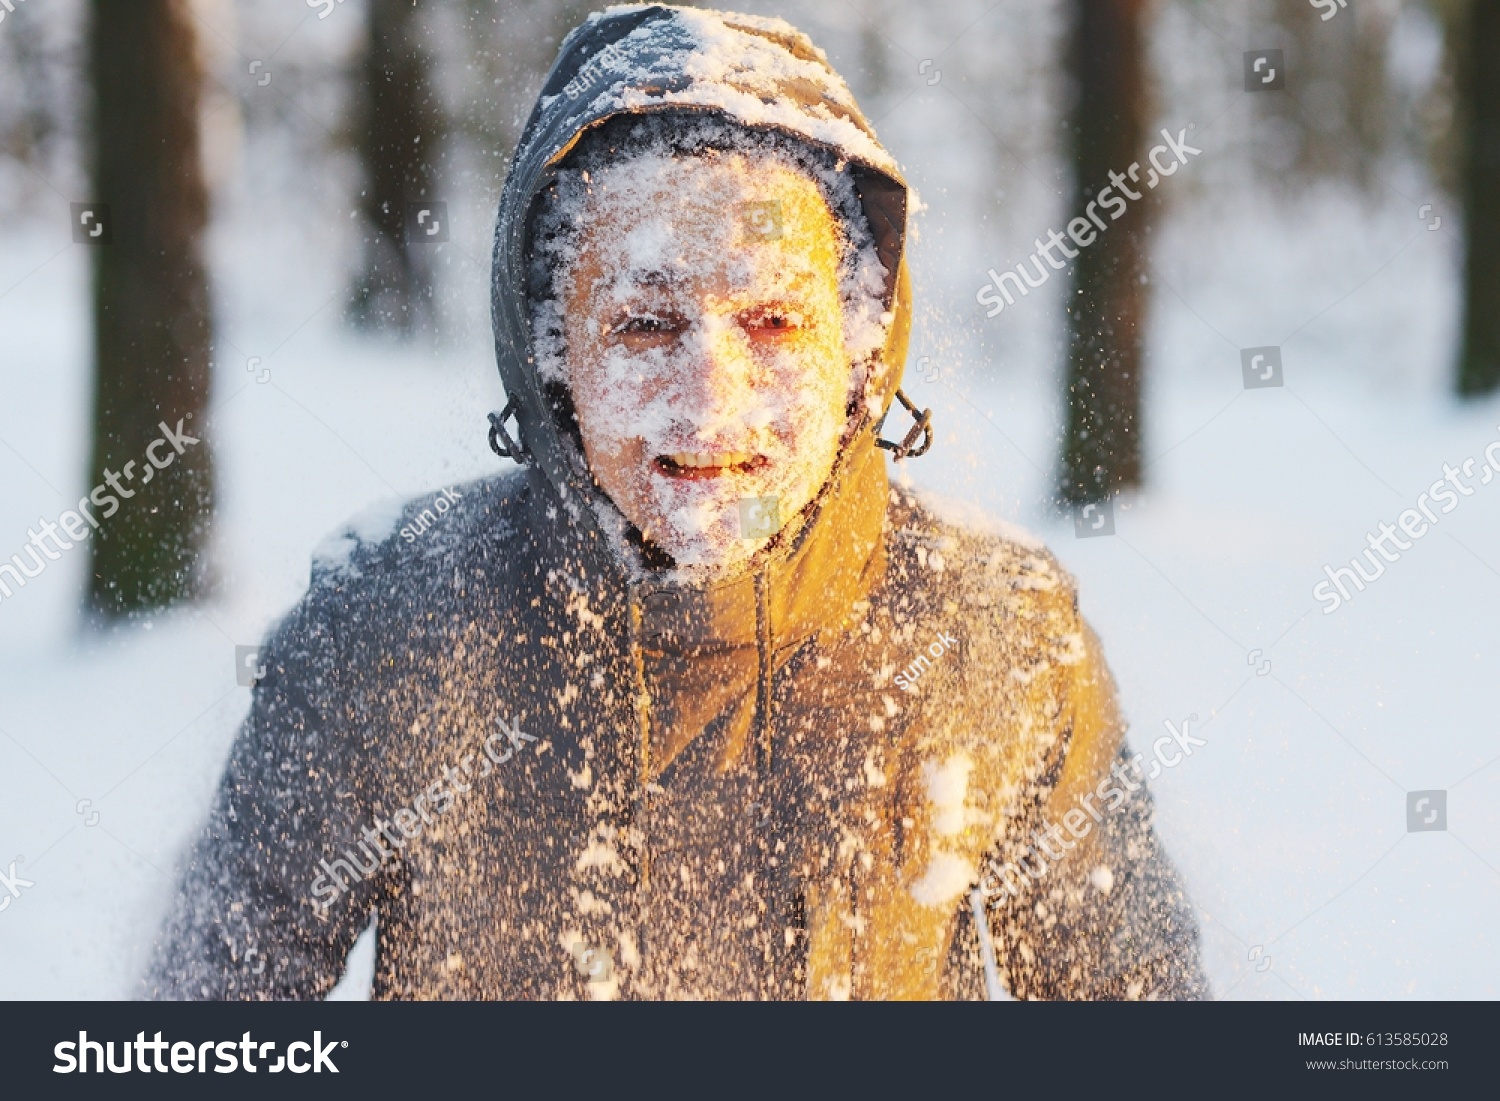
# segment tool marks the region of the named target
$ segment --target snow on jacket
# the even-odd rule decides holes
[[[743,576],[709,585],[688,583],[621,552],[602,529],[565,422],[534,372],[524,298],[527,214],[553,168],[587,127],[625,111],[709,111],[830,147],[847,159],[887,273],[892,322],[879,377],[887,411],[899,385],[911,312],[904,256],[907,185],[820,50],[783,22],[656,5],[596,14],[566,40],[520,143],[501,203],[495,250],[494,315],[501,375],[516,412],[523,467],[432,500],[417,501],[386,525],[357,524],[315,564],[310,592],[267,641],[260,684],[146,980],[149,996],[177,998],[307,998],[327,994],[356,936],[377,915],[376,998],[977,998],[986,994],[976,896],[1004,988],[1020,998],[1200,997],[1204,992],[1192,913],[1152,832],[1149,794],[1129,778],[1113,687],[1068,577],[1039,545],[943,517],[943,509],[890,486],[877,440],[883,416],[862,406],[827,485]],[[1069,836],[1049,827],[1083,804],[1094,816]]]

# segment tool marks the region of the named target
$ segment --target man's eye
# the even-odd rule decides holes
[[[794,310],[774,309],[767,309],[753,312],[744,318],[742,323],[747,330],[768,335],[798,331],[806,325],[801,315]]]
[[[609,331],[615,335],[648,335],[679,333],[685,326],[681,318],[670,314],[644,313],[629,315],[616,323]]]

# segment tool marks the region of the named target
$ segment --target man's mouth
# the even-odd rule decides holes
[[[731,473],[753,473],[762,469],[770,462],[765,455],[734,451],[719,452],[676,452],[657,456],[653,463],[659,472],[669,477],[680,479],[708,479]]]

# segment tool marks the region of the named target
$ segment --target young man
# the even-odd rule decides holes
[[[880,429],[898,391],[911,309],[904,257],[907,185],[821,52],[783,22],[647,5],[595,15],[566,40],[520,143],[500,207],[493,287],[498,356],[510,404],[491,437],[522,469],[445,495],[448,513],[429,525],[420,501],[379,536],[363,526],[316,566],[310,593],[268,642],[263,677],[150,976],[158,997],[316,997],[331,989],[355,936],[377,915],[376,998],[932,998],[1191,997],[1203,995],[1193,919],[1150,829],[1150,799],[1128,766],[1108,675],[1067,578],[1042,548],[948,523],[887,481]]]

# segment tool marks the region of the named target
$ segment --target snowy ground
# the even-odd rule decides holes
[[[1496,998],[1500,988],[1500,737],[1493,706],[1500,600],[1500,480],[1479,488],[1345,608],[1326,616],[1311,593],[1326,564],[1347,564],[1380,522],[1391,522],[1441,475],[1500,439],[1500,400],[1460,408],[1442,390],[1451,360],[1458,256],[1453,221],[1429,234],[1401,193],[1374,203],[1332,193],[1274,203],[1239,185],[1210,150],[1155,240],[1146,489],[1116,504],[1116,536],[1084,540],[1046,504],[1056,458],[1056,299],[1036,295],[989,321],[972,302],[986,266],[1014,264],[1059,216],[1051,199],[1011,218],[1004,248],[974,235],[941,146],[922,140],[920,104],[949,92],[926,86],[881,126],[931,204],[915,259],[922,313],[909,392],[936,410],[940,444],[908,470],[915,483],[970,500],[1042,535],[1080,580],[1083,607],[1104,640],[1139,750],[1191,714],[1206,745],[1155,782],[1161,831],[1197,903],[1214,992],[1229,998]],[[497,180],[481,181],[455,208],[455,239],[442,253],[450,309],[441,343],[401,347],[351,335],[338,321],[350,253],[345,191],[286,207],[247,156],[242,179],[227,185],[213,244],[222,336],[208,440],[218,455],[222,494],[215,557],[221,595],[211,603],[92,638],[78,632],[84,556],[75,550],[0,607],[0,867],[32,881],[0,916],[0,998],[98,998],[128,995],[167,899],[174,862],[200,821],[249,695],[234,682],[234,645],[254,643],[302,591],[312,547],[348,516],[384,499],[428,493],[497,468],[484,443],[484,414],[503,403],[487,343],[485,243]],[[86,249],[69,245],[61,216],[0,228],[0,558],[19,549],[38,517],[54,518],[82,493],[89,368]],[[1287,386],[1244,390],[1238,348],[1280,345]],[[1448,830],[1407,834],[1406,791],[1446,790]],[[1019,168],[999,184],[1027,188]]]

